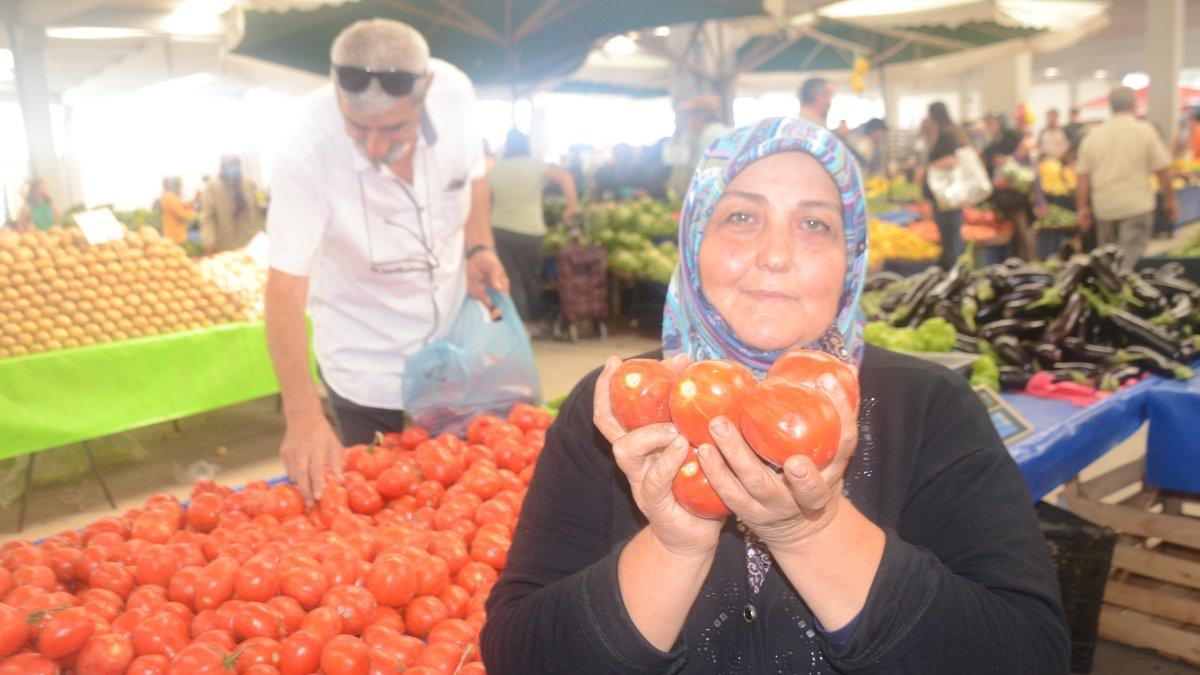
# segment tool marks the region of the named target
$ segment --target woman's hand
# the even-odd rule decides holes
[[[713,488],[729,508],[774,552],[801,550],[807,538],[820,531],[832,520],[840,501],[846,467],[857,446],[858,436],[857,421],[845,394],[831,375],[823,375],[819,383],[836,407],[841,424],[841,436],[838,450],[832,462],[822,470],[818,470],[810,458],[799,454],[786,461],[781,475],[762,462],[744,440],[733,423],[725,417],[715,418],[709,426],[719,448],[704,445],[698,449],[701,466]]]
[[[687,457],[689,445],[672,424],[655,424],[626,432],[612,412],[609,387],[612,374],[622,363],[615,357],[609,357],[596,385],[594,399],[594,424],[611,443],[618,467],[625,473],[637,506],[649,521],[653,534],[668,551],[684,557],[695,558],[710,556],[714,554],[722,525],[722,521],[697,517],[686,510],[676,501],[672,492],[672,482]],[[678,374],[689,364],[688,358],[682,355],[665,361],[666,365]]]

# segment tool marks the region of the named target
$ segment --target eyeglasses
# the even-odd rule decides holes
[[[409,95],[412,91],[417,81],[424,78],[425,74],[418,74],[397,69],[375,70],[369,67],[335,66],[334,69],[338,79],[339,86],[344,90],[351,93],[360,93],[368,88],[372,79],[376,78],[385,92],[394,97],[401,97]]]
[[[365,229],[367,234],[369,260],[372,272],[383,274],[422,272],[431,273],[438,269],[440,262],[436,254],[435,249],[425,231],[424,208],[419,204],[406,186],[399,185],[412,204],[416,218],[415,229],[409,224],[392,218],[384,217],[380,219],[385,227],[374,230],[375,234],[390,241],[391,246],[406,241],[409,246],[400,245],[409,251],[403,258],[393,258],[381,252],[377,254],[375,238],[372,234],[371,218],[366,196],[366,189],[363,176],[360,172],[359,178]],[[387,248],[380,241],[381,248]],[[410,245],[415,242],[417,247]]]

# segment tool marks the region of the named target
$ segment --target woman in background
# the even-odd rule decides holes
[[[159,200],[159,206],[162,216],[163,233],[165,237],[178,244],[183,245],[187,239],[187,232],[189,223],[196,218],[196,210],[190,205],[184,202],[181,197],[181,179],[176,176],[164,178],[163,183],[163,191]]]
[[[200,224],[202,244],[205,252],[209,254],[243,247],[259,232],[264,230],[263,211],[257,203],[257,188],[253,181],[243,175],[241,161],[237,156],[222,157],[220,171],[217,177],[208,181],[201,201]]]
[[[566,199],[567,205],[562,215],[566,221],[580,212],[575,183],[569,172],[553,164],[549,164],[531,156],[529,137],[513,128],[507,135],[503,158],[488,171],[488,180],[492,196],[492,223],[497,253],[510,280],[512,297],[519,313],[528,330],[534,335],[541,330],[539,323],[542,318],[540,276],[544,257],[543,240],[546,230],[543,212],[542,193],[546,179],[557,183]]]
[[[926,168],[954,169],[957,161],[955,155],[959,147],[968,145],[968,140],[964,131],[951,120],[947,107],[942,101],[930,103],[925,121],[921,124],[921,132],[929,149]],[[965,249],[961,235],[961,227],[963,223],[963,212],[961,208],[944,210],[939,208],[926,179],[923,191],[934,207],[934,217],[941,240],[942,252],[938,264],[948,270]]]
[[[17,230],[24,232],[33,231],[34,229],[44,231],[60,223],[59,213],[47,190],[45,182],[37,177],[30,180],[25,202],[17,217]]]

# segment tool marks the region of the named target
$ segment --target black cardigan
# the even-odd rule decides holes
[[[747,581],[745,544],[730,520],[721,537],[713,567],[670,654],[657,650],[642,637],[627,614],[618,588],[617,561],[624,544],[646,525],[606,442],[592,424],[592,399],[597,373],[590,374],[575,388],[549,432],[516,529],[506,568],[487,602],[488,621],[481,636],[484,662],[492,673],[686,672],[691,673],[775,672],[1066,673],[1069,643],[1053,567],[1020,472],[1000,441],[980,401],[959,375],[914,358],[868,347],[861,369],[860,445],[846,473],[846,493],[855,506],[887,533],[883,559],[854,632],[845,648],[835,653],[814,627],[814,617],[775,565],[771,568],[759,594],[752,595]]]

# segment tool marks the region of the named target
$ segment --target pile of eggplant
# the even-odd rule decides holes
[[[1017,258],[975,270],[968,252],[948,271],[935,266],[906,279],[889,272],[874,273],[866,283],[863,306],[869,320],[882,320],[894,326],[915,326],[928,317],[941,316],[955,326],[957,350],[992,356],[1000,366],[1001,387],[1021,390],[1036,371],[1052,371],[1056,380],[1070,380],[1109,391],[1146,372],[1184,380],[1194,375],[1187,365],[1200,355],[1200,286],[1184,277],[1182,266],[1172,263],[1140,273],[1121,271],[1122,250],[1115,246],[1104,246],[1086,255],[1075,255],[1052,266],[1032,266]]]

